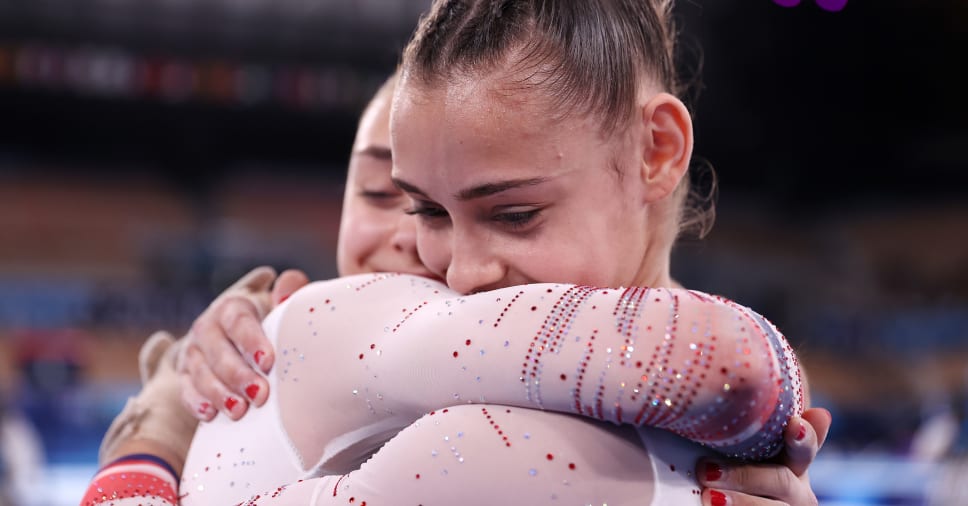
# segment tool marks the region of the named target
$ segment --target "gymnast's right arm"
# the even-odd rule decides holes
[[[387,415],[416,418],[432,410],[463,403],[491,403],[572,413],[620,424],[647,425],[666,429],[730,456],[756,460],[772,457],[782,448],[783,430],[790,417],[802,413],[803,396],[797,359],[781,334],[759,314],[731,301],[688,290],[639,288],[607,289],[558,284],[538,284],[505,288],[461,298],[437,282],[409,276],[369,275],[313,284],[298,292],[280,308],[277,350],[298,350],[299,358],[281,372],[276,394],[284,420],[290,412],[332,413],[310,438],[295,443],[313,447],[356,429],[361,421]],[[308,385],[325,385],[324,391],[308,395]]]

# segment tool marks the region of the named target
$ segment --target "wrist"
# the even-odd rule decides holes
[[[180,475],[184,468],[184,457],[177,452],[172,450],[162,443],[151,439],[130,439],[119,443],[110,453],[104,455],[105,467],[126,460],[153,460],[173,474],[176,482],[180,479]]]

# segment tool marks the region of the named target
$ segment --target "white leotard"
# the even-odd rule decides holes
[[[199,428],[188,457],[180,488],[181,504],[351,504],[700,504],[699,491],[691,475],[699,455],[715,450],[735,457],[764,458],[778,451],[787,418],[803,409],[799,369],[787,342],[759,315],[730,301],[687,290],[655,289],[599,289],[569,285],[528,285],[462,297],[423,277],[367,275],[311,284],[271,313],[263,326],[276,348],[277,363],[268,377],[271,394],[267,403],[236,423],[221,417]]]

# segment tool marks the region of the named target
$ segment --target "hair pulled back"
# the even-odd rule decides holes
[[[637,95],[642,85],[650,85],[677,96],[681,92],[675,64],[676,34],[672,12],[673,0],[435,0],[430,10],[422,19],[404,52],[401,66],[402,78],[430,88],[455,78],[480,77],[496,70],[506,71],[512,88],[540,89],[554,111],[562,115],[591,114],[598,118],[605,134],[609,134],[625,126],[638,115]],[[710,228],[714,213],[711,203],[699,195],[691,194],[687,176],[677,191],[678,209],[677,228],[697,231],[700,237]]]
[[[674,95],[678,90],[674,62],[674,30],[671,13],[671,0],[437,0],[420,23],[403,56],[403,70],[406,77],[429,86],[456,76],[475,76],[502,67],[525,77],[516,84],[540,88],[558,110],[565,113],[593,113],[599,117],[606,132],[620,126],[634,115],[638,89],[646,78]]]

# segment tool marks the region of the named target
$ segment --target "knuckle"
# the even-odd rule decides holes
[[[228,385],[246,385],[250,380],[250,375],[248,367],[243,365],[241,361],[229,356],[221,355],[213,366],[213,371],[219,380]]]
[[[776,490],[790,490],[793,484],[792,473],[786,466],[772,466],[772,477]]]
[[[246,318],[256,312],[251,302],[243,298],[237,297],[233,297],[225,300],[220,313],[220,321],[224,329],[230,332],[236,331]]]
[[[251,375],[248,371],[248,368],[234,367],[228,374],[228,378],[229,384],[236,385],[243,387],[252,382]]]
[[[795,486],[799,485],[800,483],[787,466],[771,466],[769,476],[770,483],[769,484],[770,490],[776,491],[777,495],[783,495],[782,492],[793,492]]]
[[[729,473],[730,481],[741,487],[748,487],[754,485],[756,480],[757,474],[751,466],[747,465],[741,465],[730,469]]]
[[[225,354],[218,354],[214,359],[210,365],[215,375],[221,378],[230,374],[233,369],[233,364],[231,358]]]
[[[197,370],[204,361],[202,352],[196,345],[192,344],[193,345],[186,346],[180,361],[180,369],[193,375],[197,373]]]

